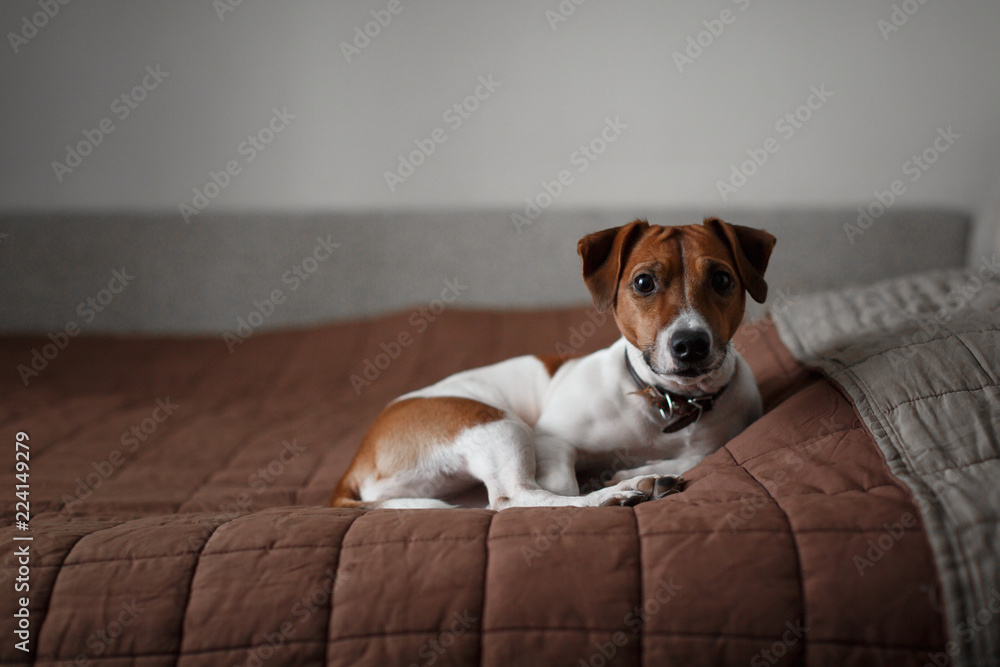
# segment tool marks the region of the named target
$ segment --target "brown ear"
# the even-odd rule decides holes
[[[606,310],[614,305],[619,281],[627,255],[644,230],[650,227],[646,221],[636,220],[624,226],[608,229],[587,235],[579,241],[577,250],[583,261],[583,278],[592,295],[595,305],[600,312]]]
[[[728,244],[736,262],[736,266],[746,290],[755,301],[763,304],[767,295],[768,287],[763,277],[772,251],[776,243],[776,238],[766,231],[727,223],[717,218],[704,219],[703,225]]]

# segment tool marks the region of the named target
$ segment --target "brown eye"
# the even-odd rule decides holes
[[[652,276],[647,273],[642,273],[633,278],[633,287],[640,295],[647,295],[653,292],[655,286],[655,282]]]
[[[730,291],[733,284],[732,276],[727,271],[719,270],[714,272],[711,278],[711,286],[713,290],[720,294],[724,294]]]

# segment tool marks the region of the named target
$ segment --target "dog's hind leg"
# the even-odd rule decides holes
[[[389,508],[433,508],[454,506],[440,499],[475,484],[476,480],[469,474],[459,448],[467,433],[475,430],[481,425],[505,419],[504,411],[474,400],[460,397],[417,397],[397,401],[389,405],[369,427],[349,469],[340,481],[331,498],[331,506],[364,509]]]
[[[366,509],[451,507],[441,499],[480,479],[486,486],[490,507],[494,509],[522,506],[579,506],[632,505],[652,499],[657,476],[637,477],[585,495],[560,495],[542,487],[536,479],[536,460],[532,429],[515,415],[473,400],[455,397],[407,399],[390,405],[368,431],[351,467],[336,489],[331,500],[331,506]]]
[[[464,456],[471,474],[484,482],[487,489],[490,509],[500,510],[511,507],[564,506],[593,507],[615,505],[633,505],[652,499],[657,477],[653,476],[627,480],[613,486],[584,495],[569,496],[559,495],[543,488],[536,479],[535,452],[531,428],[515,417],[508,418],[471,429],[463,434],[458,449]]]

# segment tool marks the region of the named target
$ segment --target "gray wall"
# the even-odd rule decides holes
[[[15,54],[8,37],[0,47],[4,91],[0,143],[5,147],[0,182],[0,209],[174,211],[231,159],[243,161],[238,145],[267,124],[274,107],[285,107],[297,117],[211,204],[211,209],[292,211],[469,207],[515,208],[570,165],[570,154],[599,134],[606,117],[619,117],[629,128],[558,198],[557,207],[857,206],[903,175],[904,162],[933,143],[936,128],[951,126],[961,137],[900,199],[906,208],[929,205],[975,211],[984,203],[1000,169],[1000,39],[1000,4],[992,0],[923,3],[902,27],[884,37],[877,22],[891,20],[892,3],[719,0],[709,3],[587,1],[553,31],[545,12],[558,9],[559,0],[487,2],[401,1],[402,10],[349,64],[340,48],[389,1],[245,0],[221,18],[208,0],[71,1]],[[723,202],[715,184],[771,136],[780,148],[738,192]],[[407,182],[390,192],[383,175],[437,127],[448,137]],[[106,116],[117,128],[60,183],[51,165]],[[475,91],[478,77],[491,75],[502,85],[456,130],[443,119],[444,111]],[[834,95],[789,139],[774,125],[806,101],[812,87],[822,85]],[[121,121],[111,102],[141,82],[147,65],[170,75]],[[733,22],[681,73],[673,59],[726,9]],[[0,6],[0,33],[16,32],[38,9],[37,0],[5,0]]]
[[[301,325],[432,304],[443,295],[456,307],[538,307],[589,302],[581,277],[575,242],[585,233],[625,223],[638,213],[634,210],[563,210],[547,212],[532,225],[517,231],[504,210],[425,214],[400,212],[323,215],[213,215],[195,226],[178,226],[170,216],[142,218],[131,216],[76,216],[10,218],[0,223],[0,231],[9,234],[0,247],[5,258],[0,264],[0,284],[12,286],[0,311],[0,331],[54,331],[72,321],[88,332],[233,332],[240,317],[247,319],[254,310],[266,311],[259,328]],[[961,266],[965,257],[969,217],[955,212],[890,210],[861,234],[844,232],[858,221],[854,210],[733,210],[731,221],[771,230],[779,239],[766,277],[771,287],[769,303],[778,305],[812,290],[866,282],[925,269]],[[638,211],[655,224],[699,223],[705,211]],[[132,278],[124,288],[116,281],[108,291],[114,269]],[[280,304],[257,307],[278,289]]]
[[[220,17],[217,3],[198,0],[73,1],[46,18],[38,0],[6,0],[0,6],[0,73],[3,81],[0,176],[0,331],[45,331],[64,324],[119,263],[142,273],[89,327],[95,331],[199,331],[224,329],[310,248],[312,235],[328,230],[342,246],[342,255],[264,323],[273,326],[373,313],[428,302],[448,275],[470,277],[464,304],[540,306],[584,301],[573,247],[579,234],[641,215],[698,219],[704,213],[780,226],[774,277],[804,289],[959,262],[963,247],[974,261],[997,242],[1000,92],[1000,4],[990,0],[922,4],[893,31],[893,3],[726,0],[704,3],[401,0],[399,13],[349,61],[342,51],[390,1],[244,0]],[[886,218],[860,244],[845,245],[842,227],[897,179],[901,188]],[[517,235],[509,220],[564,172],[565,184],[528,233]],[[406,181],[389,188],[384,174],[431,135],[443,140]],[[231,161],[234,171],[203,213],[186,220],[179,211]],[[720,194],[719,183],[765,145],[773,151],[734,192]],[[616,117],[625,127],[595,160],[576,153]],[[294,116],[263,150],[252,151],[244,141],[267,128],[276,108]],[[481,77],[500,83],[461,121],[448,109],[476,92]],[[82,142],[97,142],[71,171],[52,166]],[[958,136],[939,153],[932,147],[939,130],[949,128]],[[926,171],[913,171],[912,157],[926,150],[936,158]],[[706,45],[679,69],[676,60],[697,39]],[[782,117],[797,112],[810,117],[794,129]],[[814,87],[833,94],[806,109]],[[967,214],[976,214],[975,243],[968,244]],[[567,20],[550,24],[560,7],[576,7]]]

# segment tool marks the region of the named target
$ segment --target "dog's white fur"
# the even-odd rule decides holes
[[[676,261],[678,253],[693,282],[680,282],[686,273],[670,285],[680,305],[649,308],[631,306],[626,324],[646,326],[642,351],[626,335],[606,349],[562,363],[552,375],[544,361],[529,355],[457,374],[395,400],[457,398],[478,402],[489,414],[480,412],[454,434],[430,443],[420,413],[406,414],[394,440],[372,439],[368,458],[395,446],[420,454],[378,469],[360,454],[334,494],[334,506],[374,508],[451,507],[441,499],[481,482],[485,484],[491,509],[522,506],[597,506],[640,502],[670,492],[679,476],[741,432],[762,414],[761,400],[752,371],[727,339],[717,338],[709,319],[728,337],[743,314],[744,288],[759,302],[767,296],[763,272],[775,239],[765,232],[707,219],[700,228],[651,228],[642,221],[585,237],[579,247],[585,261],[584,275],[599,307],[609,307],[607,288],[628,283],[635,272],[654,272],[655,261]],[[677,432],[665,433],[662,414],[641,396],[625,364],[626,353],[641,380],[685,396],[707,396],[725,387],[711,410]],[[694,291],[703,290],[706,262],[724,266],[739,279],[736,295],[711,301],[712,317],[698,311]],[[697,377],[685,377],[692,369],[689,359],[677,363],[669,343],[678,331],[708,335],[708,356],[699,360]],[[637,232],[647,235],[653,245],[639,253],[630,273],[624,270],[624,245]],[[609,486],[581,495],[576,476],[578,469],[603,474]],[[680,234],[694,239],[688,251],[667,245]],[[609,258],[595,270],[586,257],[593,250]],[[613,249],[607,249],[608,233],[616,234]],[[743,244],[750,244],[752,261],[744,254]],[[598,275],[606,265],[619,270]],[[719,248],[728,241],[732,256]],[[698,255],[698,248],[708,248],[706,255]]]
[[[614,497],[639,495],[638,480],[648,477],[679,476],[740,432],[761,415],[761,400],[751,369],[730,344],[720,368],[691,386],[652,372],[639,350],[622,338],[609,347],[587,356],[568,360],[551,377],[538,357],[526,356],[455,374],[429,387],[404,395],[398,399],[455,396],[476,400],[503,410],[506,418],[467,429],[422,468],[361,485],[361,501],[382,501],[380,508],[448,507],[443,501],[411,497],[433,489],[438,496],[457,491],[474,479],[485,482],[492,509],[516,506],[601,506]],[[662,432],[663,418],[638,394],[624,363],[625,349],[642,380],[674,390],[703,394],[713,393],[733,380],[712,409],[694,424],[669,435]],[[578,467],[609,472],[623,460],[642,464],[613,473],[612,485],[580,497],[575,471]],[[657,345],[657,364],[670,368],[669,353]]]

